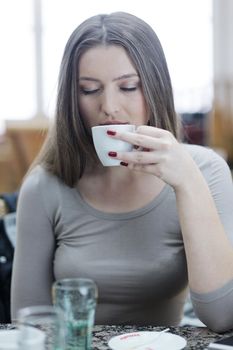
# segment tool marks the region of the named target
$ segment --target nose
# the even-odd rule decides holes
[[[116,92],[115,92],[111,90],[105,90],[102,95],[100,108],[102,113],[107,116],[111,116],[114,117],[118,115],[120,108],[120,102],[118,97],[117,96]]]

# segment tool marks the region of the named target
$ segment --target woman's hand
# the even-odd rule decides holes
[[[196,164],[180,142],[178,142],[171,132],[151,126],[138,126],[136,133],[122,132],[116,132],[112,137],[129,142],[135,146],[135,150],[132,152],[118,152],[115,157],[114,150],[109,155],[113,154],[115,158],[119,159],[132,170],[140,171],[153,174],[167,183],[177,189],[182,185],[183,186],[190,181],[190,176],[192,176],[193,172],[198,171]]]

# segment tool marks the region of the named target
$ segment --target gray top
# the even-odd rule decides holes
[[[12,317],[15,318],[17,309],[25,306],[51,303],[51,287],[53,280],[68,277],[85,277],[92,278],[98,284],[99,296],[96,317],[96,324],[179,325],[188,284],[186,259],[176,206],[176,198],[173,190],[168,184],[155,199],[143,208],[125,213],[105,213],[95,209],[86,203],[76,189],[68,187],[57,178],[38,166],[27,178],[20,191],[17,215],[17,241],[14,262],[12,286]],[[223,159],[211,150],[200,146],[185,145],[199,167],[209,186],[227,234],[233,243],[233,191],[231,174],[227,165]],[[204,323],[216,319],[229,328],[233,323],[233,308],[227,305],[233,305],[233,280],[221,288],[210,293],[202,294],[191,293],[196,312]]]

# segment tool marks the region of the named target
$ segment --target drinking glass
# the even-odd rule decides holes
[[[63,326],[64,326],[62,313],[53,306],[30,306],[19,310],[17,315],[17,319],[19,331],[19,349],[26,350],[64,350],[64,331]],[[36,344],[32,344],[33,342],[33,331],[35,334],[36,331],[42,333],[42,336],[38,337],[38,341]]]
[[[54,305],[60,309],[63,312],[65,333],[65,350],[91,350],[92,334],[93,329],[97,296],[97,286],[91,279],[79,278],[72,278],[70,279],[64,279],[56,281],[53,285],[53,299]]]

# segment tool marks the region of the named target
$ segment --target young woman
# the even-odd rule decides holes
[[[178,137],[177,116],[174,108],[172,88],[165,57],[159,40],[150,26],[140,19],[127,13],[118,12],[107,15],[100,15],[87,19],[72,34],[66,46],[60,70],[56,112],[54,125],[43,148],[32,169],[26,178],[20,192],[17,218],[18,232],[14,263],[12,287],[12,317],[15,318],[18,309],[25,306],[51,303],[51,286],[54,280],[67,277],[86,277],[94,279],[100,289],[96,318],[96,324],[179,325],[188,285],[189,286],[194,307],[199,318],[210,328],[216,331],[223,331],[233,327],[233,288],[233,192],[231,174],[225,161],[211,150],[200,146],[181,144]],[[113,148],[108,156],[122,160],[121,167],[103,167],[96,157],[91,135],[91,126],[109,124],[108,136],[132,143],[136,147],[133,152],[117,154]],[[137,125],[136,133],[114,133],[110,124],[128,123]]]

